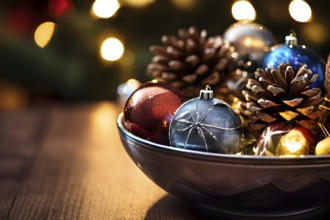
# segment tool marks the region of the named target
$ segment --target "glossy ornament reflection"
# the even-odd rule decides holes
[[[282,123],[277,123],[267,126],[257,141],[256,146],[254,150],[256,155],[261,156],[299,156],[308,155],[314,151],[315,147],[316,139],[310,130],[304,127],[292,122],[280,122]]]
[[[275,155],[278,156],[295,156],[308,155],[309,153],[309,144],[307,140],[301,131],[297,130],[292,130],[286,134],[281,138],[277,147],[276,148]]]
[[[248,20],[243,20],[233,24],[227,28],[223,34],[223,38],[233,44],[235,48],[235,52],[237,53],[237,61],[238,65],[246,69],[253,71],[262,64],[262,61],[265,55],[270,49],[270,47],[276,44],[276,40],[274,36],[269,29],[262,25]]]
[[[167,83],[155,81],[146,82],[134,92],[132,94],[127,101],[124,110],[124,125],[127,130],[140,137],[161,144],[169,145],[168,132],[168,128],[172,117],[177,108],[181,105],[182,102],[181,97],[176,89]]]
[[[192,99],[181,105],[174,115],[171,122],[169,131],[170,143],[172,147],[194,150],[200,151],[213,152],[225,154],[234,154],[238,152],[243,135],[243,125],[240,118],[231,108],[227,103],[213,97],[213,92],[210,90],[201,90],[200,97]]]
[[[272,47],[270,52],[265,56],[262,64],[263,68],[275,68],[277,69],[279,65],[284,63],[288,63],[294,68],[294,72],[298,70],[302,64],[306,64],[308,69],[312,70],[311,78],[313,74],[318,74],[317,79],[311,84],[311,88],[316,88],[314,87],[323,88],[325,77],[325,63],[321,56],[316,53],[316,52],[309,48],[304,45],[299,45],[298,40],[294,33],[289,34],[291,35],[286,36],[285,40],[285,44],[280,44]]]

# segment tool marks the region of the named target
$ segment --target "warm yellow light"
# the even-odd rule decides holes
[[[237,20],[242,20],[246,19],[251,20],[255,20],[256,16],[256,14],[255,10],[253,6],[249,1],[243,0],[239,0],[234,3],[232,7],[232,13],[233,17]]]
[[[195,0],[172,0],[172,1],[178,8],[187,9],[188,9],[194,6],[195,4]]]
[[[138,88],[141,84],[138,80],[134,79],[131,79],[127,80],[127,85],[130,87]]]
[[[97,17],[104,18],[109,18],[115,14],[116,12],[120,7],[119,2],[116,0],[95,0],[92,7],[92,11]]]
[[[107,103],[99,103],[101,104],[97,105],[90,116],[90,124],[91,126],[89,127],[91,131],[90,133],[92,133],[92,137],[97,137],[99,141],[100,140],[104,139],[109,137],[109,131],[111,131],[113,126],[113,121],[114,111],[112,108],[112,106]]]
[[[134,7],[143,7],[147,5],[155,2],[155,0],[122,0],[123,3]]]
[[[293,153],[299,150],[303,147],[303,143],[298,141],[290,141],[292,142],[288,142],[287,149],[292,153]]]
[[[133,52],[129,50],[125,50],[125,53],[121,59],[121,61],[120,61],[122,65],[127,66],[131,66],[135,61],[135,56]]]
[[[304,35],[305,38],[312,42],[316,44],[325,44],[328,39],[327,34],[327,29],[325,25],[320,23],[312,22],[307,24],[306,23],[303,27],[302,25],[302,31]]]
[[[34,39],[36,43],[39,47],[43,48],[48,44],[52,37],[55,29],[56,24],[52,22],[45,22],[41,24],[37,27],[37,28],[34,34]]]
[[[311,20],[312,15],[312,11],[308,3],[302,0],[294,0],[290,3],[289,8],[289,12],[292,18],[297,21],[300,22],[307,22]]]
[[[124,52],[124,47],[121,41],[116,38],[108,38],[102,43],[101,48],[101,55],[103,59],[110,61],[115,61],[121,58]]]

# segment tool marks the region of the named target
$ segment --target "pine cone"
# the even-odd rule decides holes
[[[330,56],[329,54],[326,66],[325,79],[324,87],[325,87],[327,94],[328,97],[330,97]]]
[[[246,88],[246,86],[249,76],[248,77],[248,72],[239,68],[237,68],[237,69],[227,74],[223,81],[222,85],[218,88],[218,93],[222,94],[223,97],[220,98],[225,99],[227,98],[225,97],[231,96],[231,100],[235,97],[239,99],[240,100],[244,100],[244,97],[242,93],[242,90]],[[229,104],[231,102],[227,100],[226,100]]]
[[[199,34],[195,27],[191,27],[187,30],[183,29],[179,29],[178,33],[178,37],[172,36],[163,36],[162,39],[163,46],[151,46],[150,50],[154,53],[154,56],[151,63],[147,66],[147,72],[159,81],[165,81],[170,83],[181,91],[182,95],[188,99],[198,96],[201,89],[204,89],[208,84],[214,91],[220,86],[222,79],[230,65],[231,65],[233,49],[228,42],[223,40],[221,36],[216,36],[208,37],[206,30],[202,30]]]
[[[324,109],[323,118],[322,123],[324,123],[327,130],[330,130],[330,111],[328,105],[329,107],[330,91],[330,54],[328,57],[326,66],[325,71],[325,80],[324,85],[326,92],[326,98],[327,102],[325,102],[326,107]]]
[[[264,127],[270,123],[285,121],[294,121],[303,126],[312,129],[317,123],[322,114],[319,105],[323,100],[320,88],[310,88],[309,85],[316,80],[317,76],[315,73],[309,80],[309,76],[312,72],[308,69],[306,65],[302,65],[296,73],[289,64],[281,64],[277,70],[273,68],[263,69],[259,69],[254,72],[255,79],[249,78],[245,89],[242,93],[247,101],[241,103],[240,108],[241,115],[246,119],[248,128],[254,131],[261,131]]]

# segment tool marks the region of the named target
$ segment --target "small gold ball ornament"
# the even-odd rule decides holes
[[[296,156],[307,155],[309,154],[309,150],[310,148],[308,142],[301,131],[297,130],[292,130],[281,138],[278,145],[276,149],[275,155],[280,156]]]
[[[318,143],[316,146],[315,151],[315,155],[329,155],[330,153],[330,137],[328,137],[324,139],[319,142]]]

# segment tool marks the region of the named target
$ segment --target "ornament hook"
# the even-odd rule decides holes
[[[285,44],[290,47],[297,46],[298,46],[298,39],[296,33],[292,28],[290,31],[290,34],[289,35],[285,37]]]
[[[212,100],[213,98],[213,91],[212,91],[210,86],[208,85],[207,84],[205,90],[201,90],[200,93],[199,98],[205,100]]]

